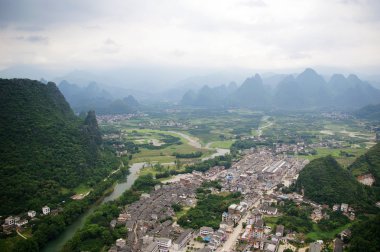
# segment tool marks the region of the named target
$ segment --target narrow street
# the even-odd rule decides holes
[[[243,231],[242,224],[247,221],[248,217],[249,217],[249,213],[252,208],[256,207],[259,205],[260,199],[258,199],[247,212],[245,216],[240,220],[238,225],[234,230],[228,237],[228,238],[221,248],[219,248],[215,251],[220,252],[229,252],[233,251],[234,248],[239,237],[241,232]]]

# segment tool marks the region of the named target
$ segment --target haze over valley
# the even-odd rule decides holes
[[[0,0],[0,247],[0,251],[13,252],[101,251],[116,252],[201,252],[380,251],[380,57],[380,3],[374,0],[285,0],[134,1],[130,0],[91,1]]]

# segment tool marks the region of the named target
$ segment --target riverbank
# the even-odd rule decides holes
[[[113,187],[113,191],[107,196],[101,198],[94,204],[84,213],[80,216],[71,224],[55,239],[51,241],[43,248],[42,252],[56,252],[61,250],[64,246],[74,235],[77,231],[83,227],[88,216],[89,216],[94,212],[96,208],[105,203],[116,199],[122,195],[122,193],[129,189],[137,178],[138,176],[138,171],[143,167],[144,163],[137,163],[132,165],[127,176],[127,178],[124,182],[118,183]]]

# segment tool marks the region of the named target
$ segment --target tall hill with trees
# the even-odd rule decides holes
[[[336,160],[332,156],[327,156],[312,161],[307,165],[304,168],[299,174],[296,184],[296,189],[300,192],[304,192],[305,197],[321,204],[329,204],[330,206],[334,204],[347,203],[354,206],[358,210],[369,210],[374,207],[375,201],[375,195],[371,189],[359,183],[349,171],[342,168]]]
[[[84,121],[75,115],[56,85],[51,82],[44,84],[40,82],[26,79],[0,79],[0,92],[1,96],[0,103],[0,175],[0,202],[2,202],[0,209],[0,215],[13,214],[32,209],[37,210],[47,204],[53,204],[61,201],[73,193],[72,189],[81,184],[94,185],[105,177],[115,167],[109,164],[115,162],[114,157],[109,153],[101,149],[101,137],[94,112],[90,112]]]

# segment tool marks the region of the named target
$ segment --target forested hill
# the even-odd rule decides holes
[[[300,173],[296,183],[296,187],[298,191],[304,190],[305,197],[321,204],[327,204],[331,205],[335,204],[346,203],[353,205],[356,210],[368,210],[374,207],[375,201],[375,197],[373,192],[370,188],[366,187],[359,183],[351,173],[340,166],[335,159],[330,156],[326,156],[312,161],[307,165],[304,168]]]
[[[348,168],[352,173],[355,176],[370,174],[374,177],[375,181],[372,188],[376,192],[377,198],[379,201],[380,199],[380,143],[378,143],[374,146],[364,154],[356,159]]]
[[[13,214],[32,209],[40,210],[42,206],[59,202],[73,193],[71,189],[82,183],[91,185],[96,183],[105,177],[113,167],[105,165],[105,154],[99,151],[101,139],[94,112],[89,113],[85,121],[76,117],[61,93],[53,82],[46,84],[26,79],[0,79],[0,161],[0,200],[1,204],[0,215]]]
[[[364,107],[363,107],[355,112],[355,116],[359,118],[371,120],[380,121],[380,104],[375,104],[377,105],[368,105]]]

